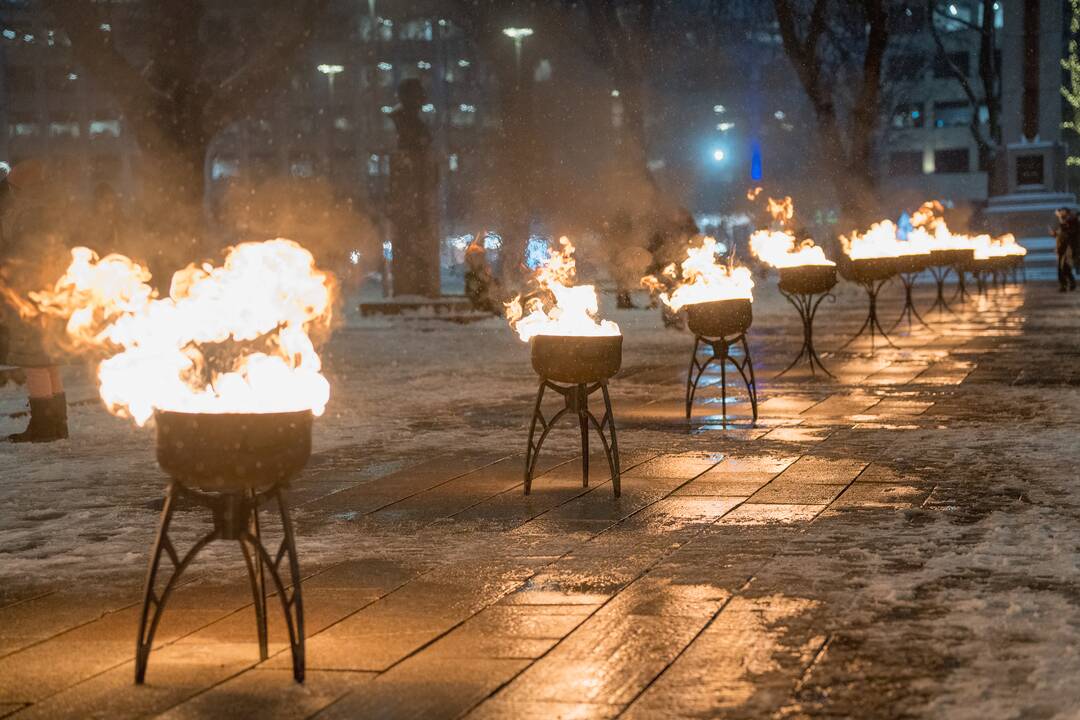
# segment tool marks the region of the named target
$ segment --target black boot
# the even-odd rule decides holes
[[[30,398],[29,402],[30,410],[30,420],[26,430],[20,433],[9,435],[8,440],[15,443],[32,442],[42,442],[47,440],[50,433],[47,431],[50,424],[50,417],[52,405],[52,398]]]
[[[52,404],[50,417],[52,424],[51,428],[55,439],[67,439],[69,435],[68,431],[67,412],[66,393],[60,393],[49,399]]]
[[[30,409],[31,417],[27,428],[24,432],[8,436],[9,441],[17,443],[30,442],[38,443],[43,442],[49,442],[68,438],[66,395],[61,393],[48,398],[30,398]]]

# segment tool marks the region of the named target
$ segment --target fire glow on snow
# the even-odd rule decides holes
[[[552,252],[535,270],[534,279],[540,290],[525,299],[521,294],[506,304],[506,317],[523,342],[539,335],[574,336],[611,336],[621,334],[618,325],[611,321],[599,319],[598,297],[594,285],[575,286],[576,266],[573,244],[565,236],[560,238],[560,250]]]
[[[174,274],[168,298],[160,298],[149,284],[151,273],[124,255],[114,254],[101,258],[85,247],[74,248],[71,265],[51,289],[28,294],[35,305],[23,308],[27,314],[41,313],[65,319],[68,338],[77,350],[95,349],[108,355],[99,365],[100,395],[111,413],[130,417],[142,426],[157,409],[197,413],[262,413],[309,410],[320,416],[329,398],[329,386],[309,331],[330,329],[335,284],[330,276],[316,269],[313,255],[294,241],[280,239],[240,244],[228,250],[222,266],[192,265]]]

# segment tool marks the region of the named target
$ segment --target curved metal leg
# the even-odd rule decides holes
[[[526,459],[525,494],[530,493],[532,477],[542,445],[551,430],[564,415],[571,413],[577,416],[582,444],[583,487],[588,487],[589,473],[589,434],[590,424],[597,429],[611,471],[616,497],[620,494],[620,469],[614,419],[606,382],[600,382],[590,386],[584,385],[562,386],[543,379],[539,390],[531,428]],[[544,417],[541,402],[545,388],[550,388],[562,395],[566,405],[548,420]],[[602,389],[605,405],[605,416],[599,421],[588,408],[588,396]],[[537,422],[543,428],[538,440],[533,441]],[[610,443],[605,432],[610,433]]]
[[[256,615],[257,630],[260,656],[260,660],[265,661],[268,657],[267,602],[264,568],[260,555],[255,546],[261,543],[261,531],[258,516],[258,499],[254,491],[249,491],[249,496],[252,502],[252,508],[248,526],[248,531],[254,540],[254,544],[243,536],[239,541],[244,557],[252,590],[254,607]]]
[[[812,295],[799,294],[793,295],[781,291],[785,298],[796,308],[803,326],[803,343],[799,352],[787,367],[775,376],[778,377],[783,376],[798,364],[805,358],[809,364],[812,375],[816,375],[816,369],[815,364],[824,372],[831,377],[836,378],[823,364],[814,347],[813,336],[813,324],[818,308],[823,300],[827,297],[835,303],[835,296],[830,293],[822,293],[815,302]]]
[[[888,337],[879,320],[877,309],[877,301],[880,291],[888,281],[888,279],[877,282],[866,282],[861,284],[868,295],[868,314],[858,332],[840,347],[845,348],[860,337],[864,332],[868,332],[871,346],[871,354],[876,350],[875,335],[879,335],[891,347],[896,347]]]
[[[135,684],[143,684],[154,637],[166,603],[182,574],[199,552],[208,544],[219,537],[219,528],[215,529],[197,541],[181,560],[168,535],[176,499],[181,492],[179,485],[173,481],[169,486],[162,512],[158,533],[150,559],[137,637],[135,675]],[[156,592],[156,582],[163,553],[167,555],[173,566],[172,572],[160,594]]]
[[[703,368],[698,366],[697,357],[701,339],[695,336],[695,341],[688,371],[686,388],[685,403],[685,412],[687,420],[691,419],[693,399],[696,392],[697,383]],[[699,371],[697,377],[695,377],[695,370]]]
[[[726,370],[727,362],[727,349],[725,346],[724,351],[724,356],[719,359],[721,375],[722,415],[722,422],[725,428],[727,423],[727,392]]]
[[[302,586],[294,534],[285,497],[285,490],[278,485],[273,492],[277,502],[281,518],[283,538],[273,564],[268,566],[275,582],[285,615],[292,654],[294,679],[301,684],[304,680],[306,663]],[[280,577],[279,564],[287,556],[291,583],[291,594],[287,594]],[[259,546],[264,559],[268,557],[264,547],[260,544]]]
[[[617,441],[617,433],[607,383],[600,384],[605,407],[605,413],[603,419],[597,423],[595,416],[589,413],[588,417],[594,425],[600,437],[609,465],[614,495],[615,499],[621,496],[621,465]],[[610,444],[605,437],[604,430],[605,424],[610,435]]]
[[[736,365],[747,386],[750,397],[752,408],[752,426],[755,425],[758,418],[758,404],[756,390],[756,381],[751,354],[745,334],[741,336],[744,355],[744,360],[742,366]],[[749,377],[747,379],[747,374],[744,369],[748,371]]]
[[[549,426],[542,414],[542,403],[547,381],[541,378],[538,390],[537,397],[531,421],[525,460],[524,495],[530,494],[533,471],[538,453]],[[542,426],[542,433],[540,441],[534,444],[535,429],[539,421]]]
[[[577,395],[577,412],[580,429],[582,450],[582,481],[583,487],[588,487],[589,483],[589,456],[590,452],[589,443],[589,414],[587,404],[587,394],[585,385],[578,385],[576,389]]]
[[[897,328],[906,317],[908,322],[909,333],[913,326],[913,321],[916,320],[929,330],[929,326],[919,313],[913,299],[913,289],[917,273],[909,273],[900,275],[904,290],[904,305],[899,316],[889,330],[890,333]]]
[[[939,317],[947,312],[955,316],[956,314],[949,305],[945,297],[944,287],[947,277],[953,268],[946,266],[944,267],[931,267],[930,271],[935,280],[936,286],[936,294],[935,301],[928,310],[928,315],[936,309],[939,313]]]

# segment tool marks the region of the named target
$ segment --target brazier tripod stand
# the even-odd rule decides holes
[[[534,472],[542,445],[553,427],[563,416],[571,414],[576,416],[580,430],[582,449],[582,487],[588,487],[589,482],[590,444],[589,435],[590,427],[595,429],[600,438],[610,471],[614,495],[617,499],[621,494],[621,472],[616,430],[607,380],[590,383],[560,384],[546,378],[541,378],[530,426],[525,463],[524,492],[530,494]],[[549,419],[545,417],[542,404],[547,388],[561,395],[565,405]],[[599,421],[588,407],[588,397],[597,391],[601,392],[604,403],[604,416]],[[536,439],[536,431],[538,423],[541,428],[540,437]]]
[[[143,684],[155,634],[166,604],[182,574],[201,551],[214,540],[237,540],[241,546],[250,580],[256,617],[260,659],[268,659],[267,596],[265,573],[269,574],[282,605],[288,630],[294,680],[303,683],[305,672],[304,621],[300,577],[294,534],[282,484],[275,484],[264,490],[241,489],[218,492],[206,492],[189,488],[174,479],[169,484],[150,561],[139,624],[136,653],[135,682]],[[214,528],[202,537],[181,557],[169,535],[177,503],[182,499],[210,509]],[[273,556],[264,545],[258,514],[259,506],[272,499],[276,502],[281,518],[283,539]],[[159,592],[157,581],[164,556],[172,565],[171,574]],[[286,559],[292,587],[287,587],[282,577],[282,563]]]

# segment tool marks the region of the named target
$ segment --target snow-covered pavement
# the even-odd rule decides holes
[[[760,422],[750,428],[742,389],[733,386],[736,428],[719,427],[716,387],[706,388],[692,424],[682,419],[682,385],[692,337],[662,328],[655,313],[609,311],[625,334],[624,371],[611,383],[625,470],[622,499],[614,500],[596,460],[591,488],[581,488],[574,429],[553,433],[533,495],[521,496],[522,451],[535,382],[524,347],[498,318],[472,325],[350,319],[324,354],[334,394],[326,416],[317,421],[313,462],[294,487],[308,624],[308,683],[301,689],[291,684],[281,624],[271,624],[271,660],[260,665],[240,553],[224,544],[202,561],[167,609],[145,689],[130,686],[137,601],[164,481],[153,457],[153,436],[87,402],[72,408],[72,440],[45,447],[0,447],[0,716],[310,717],[821,717],[1076,717],[1080,711],[1080,610],[1077,606],[1080,523],[1079,300],[1035,285],[967,303],[957,318],[893,336],[898,348],[835,350],[861,323],[865,299],[849,286],[821,310],[816,336],[837,382],[795,373],[776,378],[800,344],[793,311],[766,282],[758,288],[751,344],[760,385]],[[0,389],[0,432],[18,430],[19,393]],[[179,545],[194,539],[206,519],[187,508],[174,521]],[[87,373],[71,370],[70,395],[91,401],[95,390]],[[894,291],[885,315],[899,312]]]

